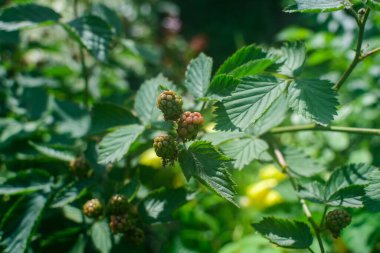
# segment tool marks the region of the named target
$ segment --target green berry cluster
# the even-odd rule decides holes
[[[162,135],[155,138],[153,146],[155,151],[157,155],[163,159],[163,164],[165,167],[167,163],[173,163],[175,159],[176,160],[178,152],[178,145],[174,138],[170,136],[166,135]]]
[[[326,225],[332,234],[334,238],[338,238],[342,229],[346,227],[351,223],[352,217],[347,211],[343,210],[333,210],[328,213],[326,217]]]
[[[86,217],[97,219],[103,216],[104,210],[104,209],[103,205],[99,199],[95,198],[94,199],[88,200],[83,206],[82,210],[85,216],[88,216]]]
[[[178,95],[173,91],[169,90],[163,92],[158,96],[157,101],[157,107],[163,112],[165,120],[171,120],[175,121],[179,118],[183,111],[182,106],[183,104],[182,97]]]
[[[115,215],[122,215],[128,212],[128,200],[125,196],[120,194],[117,194],[112,196],[108,204],[108,210],[110,214]]]
[[[157,105],[159,109],[163,112],[164,117],[166,121],[172,121],[176,123],[176,133],[178,137],[184,141],[192,140],[195,139],[198,133],[201,129],[204,123],[204,119],[202,115],[198,112],[183,112],[182,104],[183,105],[181,96],[177,95],[174,91],[166,90],[159,95],[157,99]],[[178,152],[178,144],[174,137],[167,135],[162,135],[155,138],[153,146],[155,151],[157,155],[163,159],[163,165],[165,166],[170,163],[172,165],[177,158]]]

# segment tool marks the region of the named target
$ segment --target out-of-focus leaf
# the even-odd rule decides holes
[[[213,62],[211,58],[202,53],[198,57],[190,61],[186,71],[185,85],[187,88],[195,98],[199,98],[205,96],[207,90],[210,82],[212,67]]]
[[[284,248],[303,249],[309,248],[313,241],[313,237],[308,226],[302,222],[290,220],[271,217],[265,217],[261,222],[253,224],[253,226],[255,229],[272,243]]]
[[[0,30],[12,31],[32,26],[38,24],[45,23],[50,21],[55,22],[59,20],[61,16],[50,8],[43,6],[35,4],[24,4],[20,5],[16,5],[5,9],[0,13]]]
[[[295,176],[302,177],[309,177],[319,173],[322,172],[325,168],[322,164],[308,156],[308,155],[303,152],[305,151],[295,148],[291,147],[287,147],[284,151],[284,156],[287,162],[289,167],[289,171]]]
[[[346,0],[295,0],[296,4],[292,5],[285,9],[286,12],[329,12],[336,11],[351,7],[351,5],[350,1]]]
[[[75,159],[75,155],[72,153],[71,153],[64,151],[57,150],[44,145],[37,144],[32,142],[29,142],[30,145],[39,152],[44,155],[51,158],[63,161],[70,162]]]
[[[142,216],[145,222],[151,223],[162,222],[166,222],[172,220],[172,212],[176,209],[182,205],[186,203],[186,190],[183,188],[176,189],[161,189],[150,194],[143,200],[139,206],[140,213]]]
[[[97,249],[102,253],[109,253],[112,247],[111,235],[109,227],[106,221],[102,220],[103,221],[99,221],[95,222],[91,228],[91,235],[92,241]]]
[[[51,203],[51,207],[56,208],[62,207],[73,202],[86,194],[88,190],[88,188],[91,184],[91,182],[86,180],[82,180],[80,181],[75,181],[71,183],[56,193]]]
[[[44,171],[40,170],[29,170],[27,171],[22,171],[17,173],[16,176],[9,178],[4,184],[0,185],[0,194],[5,195],[28,194],[38,191],[48,191],[52,185],[52,180],[51,175]]]
[[[138,170],[135,174],[127,184],[120,190],[121,194],[122,194],[128,197],[129,202],[131,202],[135,197],[140,187],[141,182],[140,181],[140,177],[139,172]]]
[[[98,103],[94,105],[91,114],[92,118],[91,125],[90,134],[101,133],[107,131],[109,128],[124,125],[134,124],[138,124],[139,120],[130,112],[124,108],[114,104],[110,103]]]
[[[80,17],[68,23],[68,26],[64,26],[69,32],[72,37],[78,41],[96,58],[101,61],[105,61],[108,59],[108,55],[112,40],[113,34],[112,30],[109,24],[105,21],[99,17],[91,15]]]
[[[115,162],[121,160],[123,156],[127,153],[131,145],[138,137],[143,131],[144,127],[140,125],[129,125],[127,126],[119,127],[105,136],[99,144],[98,147],[98,162],[102,164],[106,164]]]
[[[97,16],[101,17],[104,20],[111,24],[114,29],[115,29],[115,33],[119,36],[122,35],[122,29],[123,29],[121,21],[116,12],[112,9],[101,3],[96,3],[92,5],[92,13]]]
[[[2,239],[0,243],[0,247],[4,253],[17,253],[24,252],[27,248],[31,238],[33,230],[39,222],[42,213],[46,205],[47,199],[44,195],[37,194],[33,194],[27,196],[20,201],[17,202],[15,207],[12,208],[12,213],[7,219],[2,221],[1,228],[2,233],[3,231]]]

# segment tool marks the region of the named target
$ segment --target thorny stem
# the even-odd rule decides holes
[[[334,87],[334,89],[339,90],[350,75],[353,71],[359,62],[363,59],[361,55],[362,53],[362,46],[364,37],[365,25],[368,18],[370,12],[370,8],[366,8],[362,16],[358,16],[354,10],[350,9],[354,14],[354,16],[357,22],[359,27],[359,31],[356,49],[355,52],[355,56],[352,62],[344,73]]]
[[[84,82],[85,88],[84,86],[83,103],[86,108],[88,108],[89,92],[89,87],[88,70],[86,64],[84,52],[82,45],[79,44],[80,62],[81,62],[82,74]],[[78,16],[78,0],[74,0],[74,15],[76,19]]]
[[[295,191],[299,190],[298,189],[297,185],[291,173],[289,173],[287,164],[282,153],[275,142],[272,141],[270,144],[271,144],[273,151],[274,157],[276,161],[282,169],[284,173],[286,173]],[[304,213],[312,227],[315,233],[321,253],[325,253],[325,251],[324,247],[320,233],[320,229],[317,224],[313,218],[309,208],[308,207],[306,202],[303,198],[299,197],[298,197],[302,207]]]
[[[270,132],[273,134],[277,134],[294,132],[305,131],[324,131],[339,132],[343,132],[356,134],[371,135],[380,135],[380,129],[366,128],[343,127],[337,126],[323,126],[315,124],[308,124],[306,125],[302,125],[288,126],[273,128]]]

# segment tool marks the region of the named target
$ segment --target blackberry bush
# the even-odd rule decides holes
[[[78,178],[85,178],[90,176],[92,171],[88,163],[83,155],[77,157],[73,160],[71,161],[69,165],[69,169],[72,174],[73,175]]]

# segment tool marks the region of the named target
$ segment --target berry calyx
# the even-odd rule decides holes
[[[98,199],[91,199],[84,204],[82,210],[85,216],[96,219],[102,216],[104,209],[102,204],[100,200]]]
[[[180,119],[178,123],[178,127],[177,132],[180,137],[184,140],[191,140],[195,139],[199,131],[204,123],[204,119],[202,115],[198,112],[191,112],[187,111],[182,114]]]
[[[178,119],[181,115],[183,111],[182,106],[183,104],[182,97],[178,95],[173,91],[169,90],[165,91],[164,91],[158,96],[157,101],[157,107],[161,110],[164,115],[165,120],[170,120],[174,121]]]
[[[332,234],[334,238],[338,238],[340,233],[342,229],[348,226],[351,222],[352,218],[351,214],[344,210],[333,210],[328,213],[326,217],[326,225]]]
[[[130,221],[128,215],[126,214],[122,215],[111,215],[110,218],[109,226],[112,232],[112,233],[116,234],[121,233],[125,233],[126,231],[134,226],[134,223]]]
[[[155,137],[153,146],[156,153],[159,158],[160,156],[163,160],[163,164],[165,167],[167,163],[171,163],[172,164],[176,160],[178,152],[178,145],[174,138],[170,136],[166,135]]]
[[[119,215],[126,214],[128,209],[128,200],[125,196],[120,194],[115,194],[117,195],[113,195],[110,200],[108,206],[108,211],[113,215]]]
[[[80,178],[84,178],[89,177],[91,173],[91,169],[86,160],[84,156],[79,156],[70,162],[69,169],[69,171],[76,177]]]

